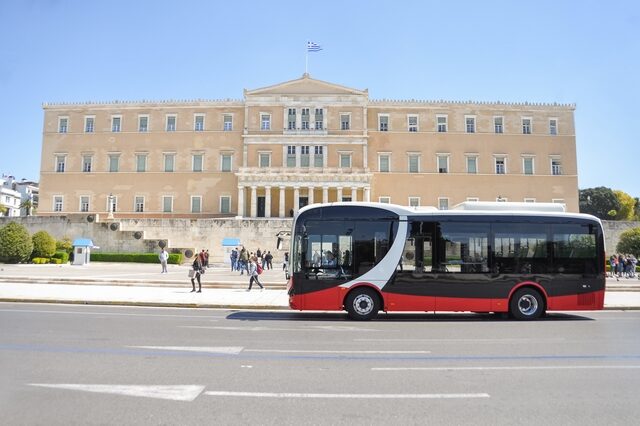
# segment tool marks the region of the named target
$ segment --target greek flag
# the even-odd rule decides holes
[[[321,51],[322,49],[322,47],[318,44],[314,42],[308,42],[307,45],[307,51],[310,52],[314,52]]]

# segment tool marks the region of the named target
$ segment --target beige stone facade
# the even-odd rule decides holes
[[[393,100],[369,100],[368,91],[353,89],[314,79],[305,74],[302,78],[256,90],[245,90],[243,100],[85,103],[44,105],[44,125],[41,168],[39,216],[78,213],[109,215],[120,218],[288,217],[304,204],[342,200],[390,202],[403,205],[430,205],[445,208],[467,200],[563,202],[569,211],[578,211],[578,186],[573,105]]]

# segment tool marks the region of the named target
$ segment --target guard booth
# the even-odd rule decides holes
[[[92,248],[97,248],[93,243],[91,239],[82,238],[78,238],[73,241],[73,246],[74,254],[73,265],[85,265],[90,263],[90,252]]]
[[[231,253],[234,248],[238,248],[238,254],[240,250],[240,238],[224,238],[222,242],[223,262],[226,266],[231,264],[230,256]]]

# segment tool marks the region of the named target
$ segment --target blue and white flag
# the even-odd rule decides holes
[[[322,49],[322,47],[318,44],[314,42],[310,42],[310,40],[307,44],[307,51],[310,52],[314,52],[321,51]]]

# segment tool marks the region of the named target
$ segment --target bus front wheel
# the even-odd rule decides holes
[[[371,289],[363,287],[351,291],[348,295],[345,302],[345,308],[347,311],[350,318],[356,320],[370,320],[376,316],[380,308],[380,301],[377,293]]]
[[[515,319],[522,320],[531,320],[540,318],[543,314],[545,310],[544,300],[539,291],[532,288],[523,288],[516,291],[513,295],[510,302],[510,313]]]

